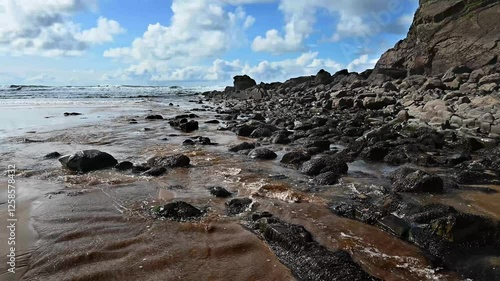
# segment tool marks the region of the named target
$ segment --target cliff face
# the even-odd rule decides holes
[[[397,43],[395,47],[387,51],[381,58],[375,68],[396,68],[409,70],[409,74],[419,74],[436,75],[443,74],[449,67],[464,65],[474,69],[490,64],[497,63],[500,52],[500,0],[420,0],[420,4],[409,32],[407,38]]]

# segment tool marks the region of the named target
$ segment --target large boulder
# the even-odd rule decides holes
[[[443,191],[443,181],[440,177],[436,175],[432,175],[423,171],[410,168],[404,167],[397,170],[390,175],[390,178],[393,186],[393,190],[399,192],[408,192],[417,193],[426,192],[437,193]]]
[[[236,76],[233,78],[234,80],[233,82],[235,91],[240,91],[245,90],[249,88],[253,87],[257,85],[254,79],[253,79],[247,75],[244,75],[240,76]]]
[[[348,166],[346,162],[342,159],[338,157],[334,156],[327,156],[325,157],[312,159],[302,164],[300,171],[305,174],[311,176],[315,176],[324,173],[328,172],[332,172],[338,174],[347,174],[348,170]]]
[[[500,25],[498,25],[498,17],[500,6],[500,2],[492,0],[443,0],[439,1],[429,0],[420,0],[420,5],[406,39],[398,42],[394,47],[382,55],[375,68],[396,68],[406,70],[411,74],[420,74],[441,75],[454,66],[461,65],[473,69],[477,69],[491,63],[496,63],[500,49]]]
[[[86,172],[114,167],[118,162],[113,156],[108,153],[97,150],[82,150],[84,151],[79,151],[72,155],[66,155],[59,158],[59,162],[66,168],[75,171],[82,172]]]
[[[315,77],[315,84],[326,84],[324,85],[331,83],[333,80],[333,78],[331,74],[323,69],[321,69],[317,74]]]

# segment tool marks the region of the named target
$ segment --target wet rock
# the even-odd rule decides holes
[[[418,193],[425,192],[438,193],[443,191],[443,180],[438,176],[429,174],[423,171],[410,168],[406,167],[402,167],[391,174],[390,177],[392,185],[393,190],[397,192],[409,192]]]
[[[361,267],[355,263],[347,252],[341,251],[332,252],[325,247],[314,240],[311,234],[302,226],[287,223],[274,217],[264,217],[257,220],[252,226],[264,239],[283,264],[290,268],[298,280],[308,280],[323,281],[342,280],[363,281],[378,280],[363,271]]]
[[[128,161],[123,161],[119,163],[115,166],[115,170],[116,169],[121,171],[128,170],[132,169],[134,165],[133,164],[132,162]]]
[[[289,152],[283,155],[283,156],[280,162],[286,164],[299,165],[311,159],[311,157],[310,155],[300,151],[292,151],[294,152]]]
[[[472,156],[468,153],[458,153],[460,154],[455,154],[451,156],[447,159],[447,164],[451,166],[453,166],[457,165],[466,161],[472,160]]]
[[[166,218],[171,220],[180,221],[187,221],[199,218],[204,215],[204,212],[200,209],[182,201],[178,201],[167,204],[163,206],[159,206],[152,209],[152,212],[154,216],[162,218]]]
[[[389,149],[385,147],[381,146],[373,146],[365,149],[363,153],[363,158],[372,161],[381,161],[386,157],[389,152]]]
[[[168,168],[183,167],[188,167],[190,163],[190,159],[186,156],[181,154],[174,154],[176,155],[166,156],[155,156],[147,160],[148,165],[152,166],[153,167],[164,167]]]
[[[218,124],[221,122],[217,120],[210,120],[205,122],[207,124]]]
[[[190,139],[185,139],[187,140],[183,141],[182,145],[187,146],[194,146],[196,144],[195,141],[194,141]]]
[[[403,238],[407,237],[409,231],[411,227],[411,224],[404,220],[391,214],[390,214],[378,220],[377,220],[376,224],[381,228],[388,232],[389,232],[398,237]]]
[[[236,215],[244,212],[247,211],[253,202],[253,200],[249,198],[234,198],[226,203],[228,215]]]
[[[271,160],[277,158],[277,154],[274,152],[266,148],[257,148],[253,150],[247,155],[251,158],[256,159],[267,160]]]
[[[64,116],[75,116],[82,115],[82,113],[74,112],[66,112],[65,111]]]
[[[62,155],[58,152],[52,152],[50,153],[45,155],[44,158],[47,159],[52,159],[60,157]]]
[[[210,138],[206,137],[201,137],[200,135],[197,140],[199,144],[204,145],[210,145],[215,143],[212,143]]]
[[[319,149],[317,150],[320,152],[331,150],[330,149],[331,142],[327,140],[315,140],[313,141],[307,141],[304,145],[305,148],[310,148],[314,147]]]
[[[244,150],[250,150],[255,148],[255,144],[246,142],[244,142],[240,144],[232,147],[228,150],[231,152],[238,152]]]
[[[150,169],[152,168],[146,165],[140,164],[138,165],[134,165],[132,168],[132,172],[135,173],[141,173],[149,170]]]
[[[208,189],[211,195],[212,195],[216,197],[222,198],[226,198],[232,196],[232,193],[225,189],[225,188],[218,186],[211,186],[213,187],[209,187]]]
[[[154,167],[142,173],[143,176],[150,176],[157,177],[162,175],[166,173],[167,171],[168,170],[164,167]]]
[[[341,176],[336,173],[332,172],[327,172],[319,175],[314,178],[314,183],[318,185],[333,185],[338,183],[340,177]]]
[[[236,131],[235,131],[238,136],[247,137],[249,137],[256,128],[257,127],[251,126],[244,124],[236,129]]]
[[[164,118],[160,115],[149,115],[144,118],[147,120],[161,120]]]
[[[97,150],[83,150],[76,153],[72,155],[66,155],[59,158],[59,162],[63,165],[62,166],[73,171],[86,172],[114,167],[118,162],[113,156],[105,152]]]
[[[199,129],[199,125],[197,121],[191,120],[190,121],[183,123],[180,124],[179,128],[184,132],[191,132]]]
[[[251,139],[252,138],[258,138],[269,137],[271,136],[273,132],[268,128],[264,127],[260,127],[256,129],[250,134]]]
[[[273,135],[271,139],[271,143],[276,144],[289,144],[291,141],[290,137],[289,139],[289,134],[280,132],[276,133],[278,134]]]
[[[312,159],[302,164],[300,171],[305,174],[312,176],[318,175],[322,173],[329,172],[333,172],[339,174],[347,174],[348,168],[347,163],[343,160],[335,156],[324,156],[326,157]]]
[[[464,171],[459,171],[456,176],[456,179],[458,183],[463,184],[492,184],[496,182],[498,182],[498,177],[495,175],[490,174],[483,171],[466,170]]]

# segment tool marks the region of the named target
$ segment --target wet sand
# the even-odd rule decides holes
[[[268,211],[288,222],[302,225],[311,232],[318,242],[333,250],[342,249],[348,251],[367,272],[384,280],[460,280],[455,273],[434,268],[419,249],[377,228],[333,215],[327,207],[328,202],[348,198],[367,185],[386,185],[385,175],[394,167],[360,162],[350,163],[350,172],[339,184],[331,187],[315,189],[308,178],[295,170],[281,166],[277,160],[263,162],[250,159],[246,156],[227,152],[229,146],[252,140],[236,137],[233,132],[217,131],[218,125],[203,124],[205,120],[213,119],[213,112],[198,112],[200,129],[188,135],[172,129],[165,120],[148,121],[139,115],[122,116],[112,121],[40,133],[29,136],[44,142],[24,143],[21,136],[5,139],[0,159],[3,163],[14,161],[18,167],[18,187],[24,195],[18,197],[20,226],[17,236],[22,245],[17,257],[25,256],[21,263],[25,271],[10,277],[5,274],[5,264],[2,259],[0,280],[294,280],[290,270],[280,263],[265,243],[245,228],[243,216],[227,217],[223,199],[212,198],[206,188],[212,185],[220,185],[242,197],[252,197],[257,203],[252,206],[255,210]],[[42,157],[49,152],[72,153],[82,149],[98,149],[111,154],[120,161],[144,162],[153,155],[170,155],[182,152],[191,158],[192,167],[173,169],[161,177],[153,178],[110,170],[98,171],[80,175],[63,170],[56,159],[47,160]],[[441,202],[455,206],[463,204],[463,210],[498,218],[497,196],[463,189],[449,196],[430,196],[419,198],[425,202]],[[181,200],[208,210],[208,214],[198,222],[184,223],[152,219],[148,212],[150,208],[175,200]],[[199,135],[205,136],[220,145],[187,147],[180,145],[186,138]],[[185,112],[177,108],[152,108],[151,114],[161,114],[166,118]],[[271,148],[281,156],[288,147],[276,145]],[[0,218],[5,218],[5,208],[3,203],[0,207]],[[138,124],[128,124],[130,118],[138,119]],[[285,175],[284,179],[275,179],[271,175]],[[3,227],[0,233],[1,242],[6,233]]]

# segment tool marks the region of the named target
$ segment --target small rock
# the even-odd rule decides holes
[[[211,195],[216,196],[214,197],[225,198],[229,197],[233,194],[224,188],[219,186],[211,186],[213,187],[209,187],[208,189]]]
[[[266,148],[258,148],[253,150],[249,153],[249,157],[254,159],[271,160],[277,158],[277,154],[274,152]]]
[[[115,169],[122,171],[132,169],[134,165],[133,164],[132,162],[128,161],[124,161],[119,163],[115,166]]]
[[[58,152],[52,152],[50,153],[45,155],[44,158],[47,159],[52,159],[60,157],[62,155]]]
[[[179,221],[186,221],[198,218],[204,215],[203,211],[185,202],[182,201],[178,201],[167,204],[163,206],[159,206],[152,209],[152,212],[155,216],[169,219]]]
[[[250,207],[253,202],[253,200],[249,198],[235,198],[225,203],[228,209],[228,211],[227,209],[229,215],[236,215],[245,212]]]

